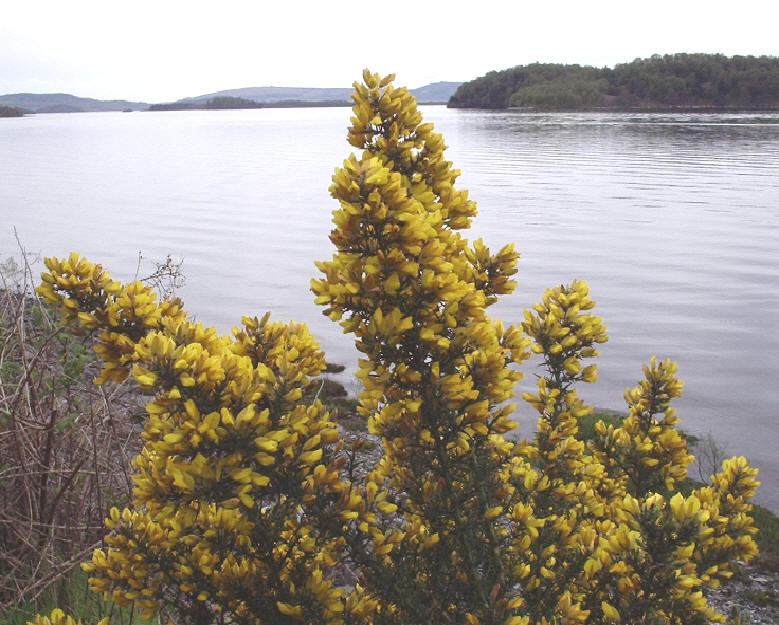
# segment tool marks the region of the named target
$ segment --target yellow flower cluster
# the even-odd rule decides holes
[[[753,506],[748,503],[759,483],[755,479],[758,470],[750,468],[743,457],[724,461],[722,473],[712,476],[712,486],[697,489],[687,498],[673,491],[678,483],[686,478],[686,468],[694,459],[687,451],[686,443],[674,426],[679,421],[669,404],[670,400],[681,395],[682,383],[675,378],[677,366],[668,360],[660,362],[653,357],[644,369],[644,378],[637,387],[624,392],[630,411],[619,427],[597,423],[593,452],[623,492],[630,492],[639,499],[633,500],[628,495],[622,502],[633,501],[632,506],[617,507],[617,518],[639,528],[642,546],[633,559],[639,563],[651,562],[653,580],[666,580],[661,584],[653,582],[655,595],[665,583],[666,593],[655,597],[655,604],[671,596],[676,607],[669,605],[665,610],[669,615],[683,609],[702,615],[711,620],[722,620],[706,604],[702,591],[705,586],[717,587],[720,579],[731,576],[730,565],[733,561],[750,559],[756,552],[753,521],[749,514]],[[631,570],[631,584],[626,577],[619,584],[623,592],[622,605],[635,611],[645,597],[652,596],[648,588],[641,588],[650,572],[636,564]],[[660,554],[666,554],[665,562],[657,560]],[[625,554],[621,554],[622,562],[631,561]],[[660,538],[662,544],[651,544]]]
[[[382,595],[398,616],[416,622],[438,621],[441,613],[465,615],[464,606],[475,599],[479,605],[467,611],[475,622],[496,622],[497,613],[507,622],[518,613],[518,603],[503,602],[496,608],[488,598],[496,581],[507,582],[501,571],[513,557],[512,540],[518,545],[535,527],[508,532],[503,520],[514,511],[510,504],[513,445],[501,436],[514,427],[507,404],[520,373],[509,365],[526,359],[528,342],[518,328],[490,320],[484,311],[499,295],[513,291],[518,255],[511,244],[493,255],[480,239],[471,245],[455,231],[468,226],[477,209],[465,192],[454,189],[458,173],[443,156],[444,141],[423,119],[407,89],[392,87],[392,78],[364,72],[364,84],[356,84],[349,142],[363,152],[349,157],[335,173],[330,191],[339,202],[330,239],[338,250],[331,260],[316,264],[326,277],[312,281],[312,289],[325,313],[357,337],[357,347],[364,355],[357,374],[363,383],[360,411],[369,419],[369,430],[382,437],[384,457],[368,479],[369,501],[390,500],[393,505],[371,509],[372,530],[354,539],[353,549],[362,550],[364,559],[381,563],[383,572],[374,576],[373,592],[390,583],[395,589]],[[415,603],[413,586],[424,588],[428,604]],[[387,512],[404,520],[400,528],[391,528]],[[472,489],[474,473],[483,475],[480,489]],[[485,559],[481,544],[492,545],[492,554]],[[480,573],[485,567],[491,569],[492,582]],[[529,467],[521,462],[514,467],[515,474]]]
[[[542,528],[538,541],[532,545],[525,556],[530,570],[526,594],[527,604],[534,606],[531,613],[537,623],[554,618],[564,618],[572,622],[593,622],[604,606],[594,605],[595,595],[586,592],[593,570],[587,559],[599,535],[603,533],[602,520],[607,513],[607,496],[613,486],[601,467],[585,450],[585,445],[578,437],[578,420],[592,411],[578,396],[574,385],[579,382],[593,382],[598,378],[595,364],[582,365],[583,360],[598,356],[596,345],[608,340],[601,319],[590,312],[595,305],[584,282],[578,280],[570,285],[561,285],[545,292],[541,301],[525,312],[522,328],[533,340],[532,351],[542,357],[546,375],[538,378],[537,393],[526,393],[522,396],[539,414],[535,440],[522,445],[521,452],[546,480],[546,488],[524,486],[523,497],[533,505]]]
[[[702,590],[728,575],[730,561],[750,558],[755,552],[749,500],[756,489],[755,473],[743,458],[726,461],[723,474],[712,477],[714,486],[699,489],[686,498],[674,492],[692,458],[681,435],[674,428],[678,420],[669,402],[682,394],[682,384],[676,377],[676,364],[652,358],[638,387],[625,391],[629,412],[618,427],[599,422],[588,454],[578,436],[578,419],[592,410],[577,398],[574,383],[596,380],[595,365],[581,366],[582,359],[597,355],[594,345],[607,340],[600,319],[584,312],[594,307],[583,282],[547,290],[542,301],[525,314],[524,330],[535,340],[531,349],[543,357],[547,375],[539,380],[537,393],[523,396],[540,414],[534,445],[526,444],[523,452],[549,480],[549,488],[526,491],[543,523],[543,535],[530,548],[531,553],[555,544],[556,561],[541,565],[541,557],[531,563],[530,583],[537,583],[537,595],[526,600],[543,607],[536,615],[542,621],[544,611],[558,613],[549,603],[569,589],[588,622],[634,622],[655,613],[660,622],[674,623],[679,617],[694,622],[722,619],[706,603]],[[723,512],[721,506],[726,499],[732,506]]]
[[[96,550],[86,569],[91,573],[90,586],[120,604],[135,603],[146,617],[151,618],[161,606],[197,623],[212,617],[240,623],[273,623],[283,616],[336,625],[343,622],[348,609],[356,613],[372,609],[370,599],[358,592],[349,597],[323,576],[342,557],[341,525],[357,516],[362,500],[355,488],[340,478],[335,454],[340,434],[319,400],[301,401],[313,381],[325,368],[324,357],[304,324],[271,323],[268,318],[243,318],[244,327],[227,337],[187,320],[178,302],[157,303],[154,292],[138,282],[127,286],[110,281],[107,272],[74,254],[67,260],[48,259],[40,294],[63,310],[66,322],[99,334],[96,349],[106,363],[97,383],[125,380],[130,373],[141,389],[155,396],[147,406],[143,449],[135,460],[133,510],[111,510],[105,550]]]
[[[65,614],[61,609],[57,608],[52,611],[50,617],[48,617],[37,615],[34,621],[28,621],[26,625],[81,625],[81,621],[76,621],[70,616]],[[108,625],[108,618],[103,618],[96,625]]]
[[[565,389],[576,381],[593,382],[597,380],[596,366],[592,365],[582,368],[582,359],[592,358],[600,354],[594,346],[609,339],[605,333],[606,328],[599,317],[586,313],[596,305],[589,297],[588,287],[584,281],[576,281],[569,285],[548,289],[543,296],[542,302],[535,304],[532,311],[526,310],[523,330],[534,339],[533,352],[543,355],[546,368],[560,373],[561,379],[559,385],[561,389]]]
[[[588,312],[596,305],[589,297],[587,283],[576,281],[568,286],[562,285],[545,291],[541,302],[534,305],[533,310],[526,310],[522,329],[533,339],[532,352],[542,355],[548,375],[539,378],[537,394],[525,393],[522,397],[538,411],[539,417],[537,428],[535,457],[549,477],[556,480],[561,477],[554,496],[566,498],[564,483],[578,473],[583,464],[583,444],[575,438],[578,428],[578,419],[592,411],[578,397],[574,385],[578,382],[595,382],[597,378],[596,364],[582,365],[584,359],[593,358],[599,354],[595,346],[607,340],[606,329],[600,318]]]
[[[701,549],[695,552],[694,557],[703,581],[715,587],[721,579],[732,577],[731,562],[750,559],[758,552],[754,539],[757,529],[751,516],[753,505],[749,503],[760,483],[755,479],[759,470],[750,467],[745,457],[734,457],[724,461],[720,473],[711,476],[712,486],[698,489],[692,493],[701,501],[702,507],[708,511],[707,532]]]
[[[186,316],[178,299],[156,303],[156,295],[151,288],[140,282],[134,282],[127,285],[111,280],[109,272],[73,252],[68,259],[45,258],[45,264],[50,272],[41,274],[42,282],[37,291],[45,300],[59,307],[66,322],[83,332],[98,331],[98,342],[94,349],[103,357],[104,366],[96,382],[101,383],[108,380],[122,382],[128,377],[129,369],[125,365],[131,360],[134,344],[150,330],[160,328],[164,320],[169,319],[175,322],[182,322]]]
[[[687,452],[686,442],[674,427],[678,422],[674,409],[669,407],[670,399],[681,396],[683,384],[675,377],[677,366],[669,360],[660,363],[653,356],[648,366],[644,366],[645,377],[636,388],[627,390],[625,396],[629,409],[628,416],[617,429],[612,424],[607,427],[601,422],[597,424],[596,455],[613,476],[627,476],[630,491],[642,497],[649,493],[673,490],[677,482],[685,479],[687,475],[686,467],[694,460]],[[655,418],[658,413],[662,413],[662,418]]]
[[[601,590],[591,594],[590,603],[605,602],[600,607],[605,621],[620,619],[624,622],[634,622],[647,614],[655,614],[661,623],[690,622],[722,622],[724,618],[707,605],[703,588],[717,585],[716,575],[726,576],[728,563],[714,547],[716,529],[722,521],[714,518],[717,512],[711,501],[697,491],[686,497],[677,492],[670,499],[656,492],[640,500],[628,494],[621,500],[612,501],[610,509],[612,519],[598,523],[598,536],[584,565],[584,570],[590,586]],[[750,549],[734,549],[729,554],[740,559],[751,557]]]

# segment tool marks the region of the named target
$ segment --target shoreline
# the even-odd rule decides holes
[[[469,110],[528,113],[628,113],[664,114],[669,113],[708,113],[712,114],[723,113],[779,113],[779,105],[746,107],[686,106],[673,106],[665,107],[659,106],[611,107],[607,106],[599,107],[594,106],[580,107],[510,107],[500,108],[450,106],[446,107],[455,110]]]

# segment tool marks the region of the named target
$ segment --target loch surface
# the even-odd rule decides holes
[[[746,455],[761,471],[758,501],[779,511],[778,415],[779,407],[779,114],[522,113],[449,110],[443,107],[421,107],[426,121],[433,121],[448,143],[447,158],[463,171],[458,183],[478,202],[479,214],[468,237],[482,237],[493,250],[513,240],[521,254],[518,290],[491,309],[491,314],[516,324],[548,286],[586,279],[611,336],[599,360],[599,383],[580,387],[580,396],[599,408],[621,410],[623,391],[641,377],[641,365],[652,356],[677,360],[686,395],[675,403],[682,428],[701,437],[710,434],[731,455]],[[317,274],[313,261],[328,258],[332,251],[327,236],[334,203],[327,191],[333,171],[353,149],[344,141],[350,112],[346,107],[204,112],[53,114],[0,120],[0,258],[17,255],[13,227],[30,254],[63,255],[75,250],[104,265],[119,279],[132,279],[142,251],[141,274],[167,255],[183,260],[187,283],[180,293],[193,317],[227,332],[244,314],[259,315],[270,309],[274,318],[307,321],[332,361],[347,364],[346,387],[358,391],[348,374],[355,369],[356,353],[347,337],[313,305],[308,281]],[[519,436],[531,436],[535,419],[529,406],[518,406]],[[534,387],[534,365],[527,364],[519,392]]]

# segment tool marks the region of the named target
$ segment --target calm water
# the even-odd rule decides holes
[[[731,454],[745,454],[761,471],[760,501],[779,511],[779,462],[776,456],[779,379],[779,115],[544,114],[489,113],[424,107],[425,116],[447,137],[449,159],[463,171],[459,186],[469,189],[481,210],[470,237],[482,236],[494,248],[514,240],[522,254],[518,292],[495,307],[493,314],[515,323],[548,286],[585,278],[612,337],[600,359],[600,383],[580,388],[585,399],[600,408],[621,409],[623,391],[641,377],[641,365],[653,354],[678,360],[687,391],[676,405],[684,429],[700,435],[712,434]],[[337,109],[269,109],[248,111],[46,115],[0,121],[0,257],[15,255],[14,225],[28,251],[57,256],[76,250],[111,269],[114,276],[129,280],[135,272],[139,249],[147,259],[183,258],[188,282],[182,293],[189,310],[199,319],[227,331],[244,314],[260,314],[270,308],[275,318],[307,321],[332,360],[354,367],[355,352],[335,326],[313,305],[307,282],[315,275],[314,260],[329,257],[330,211],[335,207],[327,192],[332,171],[351,151],[344,139],[349,110]],[[535,419],[527,408],[519,406],[520,435],[530,436]],[[525,389],[533,386],[533,366],[526,367]]]

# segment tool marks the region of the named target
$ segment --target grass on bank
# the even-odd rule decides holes
[[[27,603],[12,607],[5,613],[0,612],[0,625],[24,625],[34,620],[36,614],[48,616],[56,608],[63,609],[78,622],[88,625],[94,625],[106,617],[110,625],[160,625],[159,616],[149,622],[141,619],[138,611],[131,606],[122,607],[89,590],[88,575],[77,567],[67,576],[62,577],[56,587],[50,589],[33,604]]]

